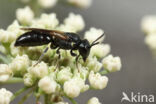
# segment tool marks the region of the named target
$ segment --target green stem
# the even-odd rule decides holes
[[[14,77],[9,79],[5,82],[0,82],[0,84],[6,84],[19,83],[23,82],[23,79],[22,78],[18,78]]]
[[[72,103],[73,104],[78,104],[74,99],[69,97],[65,95],[65,97],[69,99]]]
[[[102,75],[104,75],[109,73],[109,71],[108,70],[104,70],[99,73]]]
[[[30,97],[34,89],[31,89],[19,102],[18,104],[23,104],[25,101],[26,100]]]
[[[73,104],[77,104],[77,102],[72,98],[68,98]]]
[[[1,52],[0,53],[0,60],[5,64],[9,64],[10,63],[10,59],[7,57]]]
[[[26,87],[23,87],[25,88],[22,88],[16,92],[14,94],[11,99],[12,102],[17,96],[18,96],[22,93],[26,91],[26,90],[30,88]]]
[[[44,104],[48,104],[48,95],[44,95]]]

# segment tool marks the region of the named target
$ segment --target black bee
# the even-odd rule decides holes
[[[98,40],[104,36],[104,34],[103,34],[99,37],[98,37],[91,45],[87,39],[80,39],[80,37],[75,33],[64,32],[53,30],[49,30],[34,28],[22,28],[22,30],[28,31],[22,35],[18,37],[15,43],[15,46],[38,46],[47,44],[51,43],[50,48],[53,49],[57,49],[56,53],[59,55],[59,59],[60,57],[60,49],[69,50],[72,56],[76,57],[76,63],[78,59],[80,55],[81,55],[84,61],[85,62],[90,52],[91,47],[97,44],[99,44]],[[42,55],[40,57],[38,61],[38,63],[40,62],[44,55],[48,50],[48,46],[44,51]],[[78,50],[79,51],[79,55],[78,55],[72,51],[74,50]]]

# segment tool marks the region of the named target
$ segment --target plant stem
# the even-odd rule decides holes
[[[77,104],[77,102],[72,98],[68,98],[73,104]]]
[[[47,103],[48,99],[48,95],[44,95],[44,104],[48,104],[48,101]]]
[[[16,92],[14,94],[11,99],[11,102],[13,100],[22,93],[28,89],[29,89],[29,87],[25,87],[23,88],[22,88]]]
[[[102,75],[104,75],[109,73],[109,71],[108,70],[104,70],[99,73]]]
[[[65,97],[69,99],[72,103],[73,104],[78,104],[74,99],[69,97],[65,95]]]
[[[5,55],[1,52],[0,53],[0,60],[5,64],[9,64],[10,63],[10,59]]]
[[[33,88],[20,100],[18,104],[22,104],[26,101],[24,100],[27,100],[29,96],[30,97],[34,89]]]
[[[23,82],[23,79],[22,78],[18,78],[14,77],[9,79],[5,82],[0,82],[0,84],[6,84],[19,83]]]

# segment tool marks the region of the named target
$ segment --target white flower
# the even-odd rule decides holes
[[[72,26],[68,25],[61,24],[58,28],[57,26],[57,29],[65,32],[74,32],[75,34],[76,31]]]
[[[92,70],[89,75],[89,81],[91,85],[94,89],[104,89],[107,85],[108,82],[108,78],[106,76],[102,76],[98,73],[94,74],[94,73]]]
[[[26,73],[24,76],[24,85],[28,86],[32,86],[34,84],[35,80],[35,79],[30,73]]]
[[[27,55],[23,55],[21,56],[17,55],[9,65],[9,66],[11,69],[11,71],[12,69],[14,73],[19,73],[20,71],[20,74],[24,74],[27,70],[28,66],[29,68],[30,62],[30,61]]]
[[[44,8],[49,8],[55,6],[57,2],[57,0],[38,0],[39,5],[43,7]]]
[[[121,66],[121,61],[120,57],[114,57],[111,55],[107,56],[107,57],[103,59],[102,63],[103,63],[104,68],[110,72],[120,71],[118,70],[120,70],[122,65]]]
[[[19,21],[21,22],[19,23],[26,24],[30,24],[32,21],[34,17],[34,13],[33,12],[30,8],[29,6],[25,6],[27,7],[17,9],[16,12],[16,17],[18,20]]]
[[[86,39],[91,43],[103,34],[105,32],[101,29],[97,29],[93,27],[91,28],[90,29],[90,30],[86,32],[84,38]],[[101,40],[100,38],[98,42],[102,42],[103,41],[105,37],[102,37]]]
[[[88,68],[83,66],[80,64],[78,64],[79,68],[80,69],[75,69],[75,72],[78,72],[74,74],[76,75],[74,76],[78,76],[84,80],[86,80],[89,72]],[[77,71],[80,70],[80,72]]]
[[[68,97],[75,98],[73,97],[78,97],[80,93],[80,89],[78,85],[77,87],[77,84],[73,81],[75,80],[68,80],[70,81],[66,81],[64,84],[64,91]]]
[[[9,104],[11,100],[12,95],[13,96],[12,92],[9,91],[4,88],[1,88],[0,91],[0,104]]]
[[[142,25],[141,23],[142,29],[143,31],[148,34],[155,33],[156,31],[156,15],[151,16],[153,15],[148,15],[150,16],[145,16],[142,20]]]
[[[17,20],[14,20],[12,24],[8,26],[7,31],[13,33],[14,35],[14,37],[16,37],[14,40],[25,31],[21,30],[21,26],[19,24]]]
[[[52,14],[42,14],[40,18],[35,20],[32,22],[32,26],[30,27],[38,28],[36,27],[41,28],[52,29],[56,28],[56,27],[59,23],[58,19],[56,18],[56,14],[54,13],[50,13]]]
[[[70,67],[64,67],[58,72],[57,76],[57,80],[61,83],[63,83],[68,80],[72,77],[72,75]]]
[[[110,45],[106,44],[98,44],[94,46],[91,48],[91,54],[92,54],[100,58],[101,58],[107,55],[110,51]]]
[[[83,8],[87,8],[92,4],[92,0],[67,0],[68,2],[79,7]]]
[[[38,85],[45,93],[50,94],[55,92],[57,87],[57,83],[51,78],[47,76],[43,77],[39,82]]]
[[[79,96],[80,92],[83,92],[89,89],[89,86],[87,85],[85,85],[85,81],[82,79],[78,77],[75,77],[65,82],[63,87],[64,89],[64,91],[68,97],[74,98]]]
[[[90,99],[87,104],[103,104],[99,102],[98,98],[94,97]]]
[[[9,67],[8,65],[4,64],[0,64],[0,82],[4,82],[8,80],[12,75],[12,71]]]
[[[82,30],[83,28],[84,30],[85,25],[84,21],[81,15],[76,14],[72,13],[70,13],[68,17],[64,20],[64,25],[67,27],[72,28],[73,31],[77,32]]]
[[[156,34],[149,34],[147,37],[146,35],[145,42],[151,49],[155,50],[156,48]]]
[[[42,62],[40,63],[39,63],[35,66],[30,67],[29,72],[36,77],[41,78],[47,75],[48,73],[48,67],[46,63]]]
[[[12,32],[6,31],[2,29],[0,29],[0,42],[5,43],[9,43],[15,40],[17,36],[15,36],[17,35]]]
[[[95,71],[93,72],[98,72],[102,67],[102,63],[99,62],[96,57],[88,57],[88,62],[86,63],[88,68],[91,70]]]
[[[15,42],[12,42],[10,46],[11,54],[12,55],[14,56],[21,55],[25,54],[25,52],[27,48],[28,47],[18,47],[14,46]]]

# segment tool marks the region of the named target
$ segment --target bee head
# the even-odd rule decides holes
[[[94,41],[93,41],[91,45],[90,44],[88,40],[86,39],[82,40],[79,46],[79,52],[82,57],[84,62],[86,61],[86,60],[89,55],[91,47],[100,43],[98,42],[97,41],[104,36],[104,34],[103,34],[99,37]],[[97,51],[98,51],[98,50],[97,49]]]

